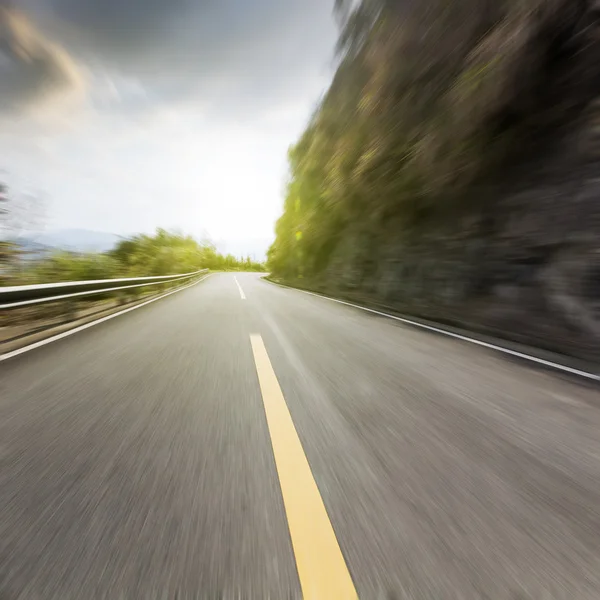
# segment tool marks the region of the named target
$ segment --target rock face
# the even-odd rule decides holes
[[[368,35],[350,31],[361,41],[351,57],[345,59],[331,89],[292,158],[293,184],[290,189],[311,209],[299,214],[299,200],[287,203],[270,256],[274,273],[293,281],[299,274],[312,287],[385,305],[425,317],[452,322],[600,363],[600,3],[590,0],[468,0],[452,4],[431,0],[421,3],[381,1],[381,11],[366,24]],[[336,163],[341,144],[320,161],[337,167],[337,171],[315,170],[317,138],[315,131],[361,146],[358,160]],[[305,249],[293,254],[285,246],[286,227],[303,228]],[[356,116],[336,128],[326,116],[335,108],[340,114],[353,103]],[[406,218],[411,196],[402,185],[409,176],[420,184],[413,186],[417,217]],[[302,194],[315,179],[320,185],[320,198],[307,201]],[[409,148],[399,157],[390,158],[402,141]],[[336,222],[327,230],[323,223]]]
[[[573,139],[563,141],[563,153],[554,158],[536,159],[522,165],[523,170],[530,169],[525,180],[514,180],[496,191],[492,210],[472,211],[454,220],[443,219],[416,232],[409,231],[391,221],[375,234],[366,233],[358,226],[355,232],[348,232],[332,254],[327,270],[313,281],[316,286],[331,293],[343,293],[371,300],[424,317],[451,322],[593,361],[600,361],[600,162],[593,137],[593,120],[600,111],[595,107],[588,117],[575,125]]]
[[[348,293],[424,317],[451,322],[589,360],[600,361],[600,163],[591,162],[585,152],[572,150],[528,184],[514,184],[514,189],[505,191],[496,201],[491,214],[470,214],[458,220],[432,225],[414,235],[395,227],[393,221],[373,239],[365,240],[366,233],[359,230],[346,236],[333,253],[328,268],[313,283],[331,293]],[[580,134],[584,139],[589,131],[584,125]],[[367,248],[367,255],[361,254],[361,248]]]

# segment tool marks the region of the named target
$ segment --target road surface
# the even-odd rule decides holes
[[[330,573],[330,598],[495,600],[600,599],[600,417],[598,388],[462,342],[263,281],[255,274],[218,274],[185,291],[0,363],[0,600],[290,598],[319,597],[319,575]]]

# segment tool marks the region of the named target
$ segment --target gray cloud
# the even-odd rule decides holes
[[[123,78],[130,77],[147,90],[147,96],[130,99],[135,106],[142,106],[196,99],[218,106],[224,103],[236,110],[246,110],[295,95],[306,86],[306,78],[314,77],[316,65],[331,53],[334,26],[329,14],[334,0],[21,0],[21,5],[49,37],[60,41],[70,53],[94,69]],[[128,103],[127,92],[114,95],[122,103]]]
[[[0,4],[0,111],[6,113],[20,110],[81,87],[82,77],[75,63],[61,47],[45,38],[31,23],[24,14],[6,4]]]
[[[163,57],[166,62],[172,60],[178,52],[190,43],[181,37],[183,30],[187,29],[186,24],[193,23],[197,25],[197,17],[206,2],[201,0],[38,0],[34,3],[58,19],[55,23],[62,24],[62,34],[67,36],[71,42],[91,54],[106,60],[113,61],[121,66],[139,68]],[[162,59],[157,67],[164,67]]]

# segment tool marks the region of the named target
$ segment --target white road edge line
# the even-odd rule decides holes
[[[600,381],[600,375],[580,370],[543,359],[537,357],[479,340],[458,334],[442,329],[376,310],[327,296],[277,283],[266,280],[270,283],[310,295],[379,315],[424,329],[440,333],[447,336],[513,356],[565,372],[595,381]]]
[[[107,316],[74,328],[64,332],[4,354],[0,354],[0,362],[14,357],[64,338],[94,326],[119,316],[137,309],[198,284],[210,276],[210,274],[195,282],[182,288],[177,289],[137,305]]]
[[[236,276],[234,276],[234,279],[236,283],[240,293],[241,299],[245,301],[246,297],[241,286],[238,281]]]

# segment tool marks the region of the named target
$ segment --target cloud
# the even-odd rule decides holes
[[[83,101],[78,111],[62,111],[59,119],[1,119],[0,146],[7,149],[0,163],[9,173],[14,187],[33,186],[50,193],[49,225],[123,232],[152,230],[157,225],[182,227],[198,234],[205,229],[215,236],[231,239],[269,236],[280,209],[287,148],[300,133],[315,103],[329,82],[337,33],[330,0],[12,0],[30,31],[37,53],[53,65],[68,65],[64,69],[45,67],[56,76],[40,78],[43,83],[26,93],[14,82],[8,94],[4,77],[9,68],[25,77],[27,61],[0,53],[0,110],[27,102],[40,107],[80,86]]]
[[[331,0],[21,0],[21,4],[38,26],[52,38],[57,40],[92,71],[100,72],[117,83],[104,107],[140,110],[185,101],[199,101],[206,105],[245,112],[300,94],[314,75],[315,65],[330,53],[332,36]],[[128,80],[130,84],[118,87]]]
[[[64,96],[82,87],[83,79],[80,71],[76,64],[60,46],[50,41],[38,31],[25,15],[14,9],[0,4],[0,113],[11,113],[49,102],[60,96]]]
[[[241,50],[248,51],[263,43],[272,41],[281,33],[287,34],[295,24],[314,22],[312,8],[329,4],[325,0],[28,0],[53,15],[67,26],[63,30],[74,42],[100,57],[113,61],[126,68],[141,69],[148,75],[166,72],[200,72],[210,70],[216,65],[226,63]],[[305,32],[307,44],[298,50],[305,52],[318,42],[308,27]],[[276,48],[269,44],[270,58],[276,61],[278,54]]]

